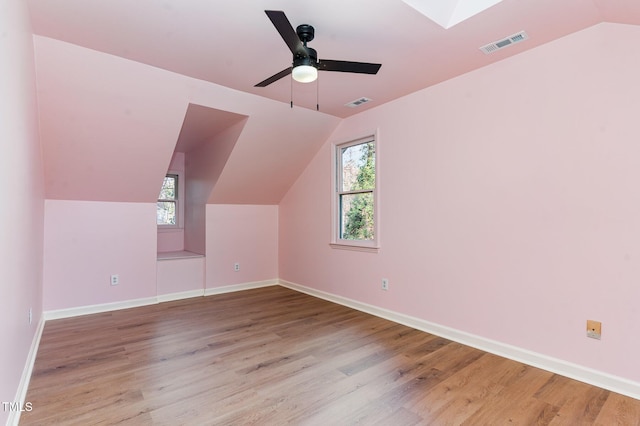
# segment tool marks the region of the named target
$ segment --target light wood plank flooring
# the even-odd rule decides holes
[[[91,425],[95,424],[158,425],[357,425],[521,425],[542,424],[565,425],[640,425],[640,401],[562,377],[291,290],[278,286],[47,322],[43,334],[26,400],[32,403],[33,411],[23,413],[20,425]]]

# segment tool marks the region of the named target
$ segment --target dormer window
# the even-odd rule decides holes
[[[167,174],[164,179],[163,183],[157,202],[157,225],[164,227],[177,227],[179,223],[178,216],[179,209],[178,174]]]

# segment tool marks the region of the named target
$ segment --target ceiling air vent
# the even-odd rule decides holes
[[[364,97],[363,97],[348,103],[346,104],[345,105],[345,106],[353,108],[357,107],[361,105],[370,101],[371,101],[371,99]]]
[[[492,53],[498,50],[519,42],[523,41],[529,38],[525,31],[522,31],[518,33],[498,41],[493,42],[479,48],[486,54]]]

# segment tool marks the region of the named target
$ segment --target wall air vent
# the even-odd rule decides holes
[[[523,31],[498,41],[493,42],[479,48],[486,54],[492,53],[496,51],[511,45],[528,39],[528,35]]]
[[[346,104],[345,105],[345,106],[353,108],[357,107],[363,104],[371,101],[371,99],[364,97],[363,97],[348,103]]]

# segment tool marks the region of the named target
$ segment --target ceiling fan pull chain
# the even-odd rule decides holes
[[[316,81],[316,110],[319,111],[319,83],[320,79],[318,78]]]
[[[293,94],[293,78],[291,78],[290,81],[290,104],[291,110],[293,107],[293,98],[292,100]]]

